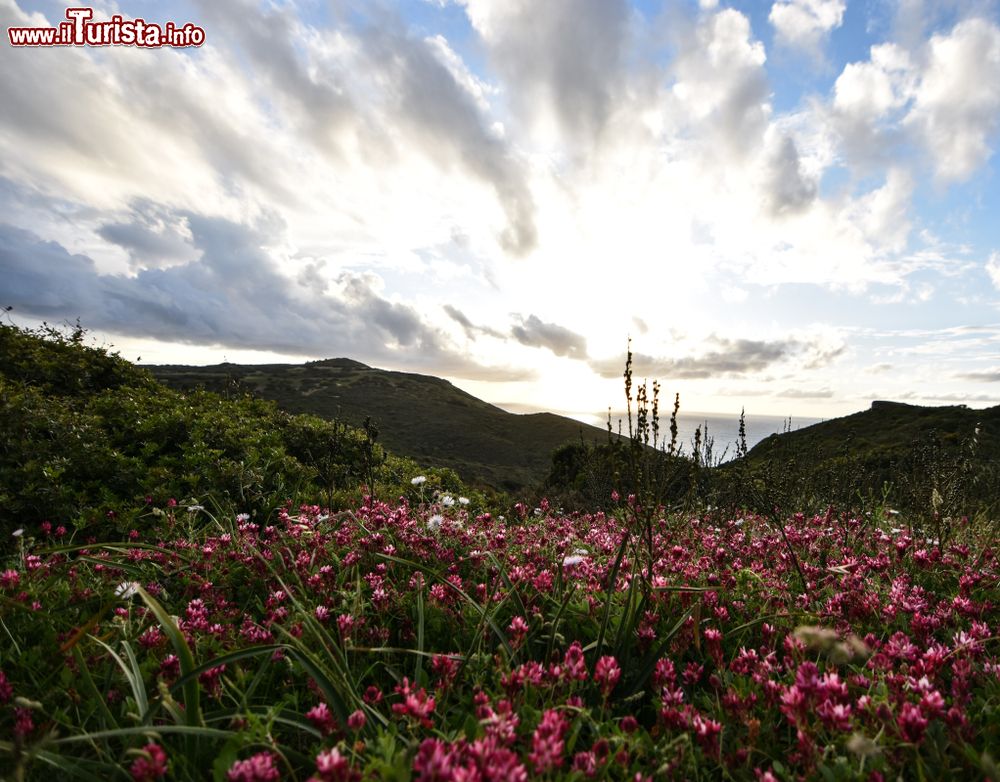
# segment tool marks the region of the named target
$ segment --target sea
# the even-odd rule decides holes
[[[692,454],[696,429],[700,427],[702,431],[702,441],[705,442],[705,432],[712,440],[713,461],[726,461],[736,456],[739,433],[739,413],[732,415],[709,413],[686,412],[682,410],[678,413],[677,422],[678,433],[677,442],[685,454]],[[770,415],[754,415],[747,412],[745,419],[747,448],[751,448],[772,434],[792,431],[818,423],[826,419],[803,417],[785,417]],[[603,428],[607,427],[607,412],[602,415],[571,415],[576,419]],[[617,434],[619,417],[622,419],[622,432],[627,435],[628,425],[623,412],[620,417],[612,411],[612,429]],[[660,419],[660,436],[669,439],[669,411]]]

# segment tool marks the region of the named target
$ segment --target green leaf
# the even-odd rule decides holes
[[[176,623],[157,600],[150,595],[142,586],[136,585],[137,592],[152,612],[170,641],[177,655],[182,675],[190,674],[196,667],[194,658],[182,633]],[[200,686],[197,678],[189,676],[184,685],[184,703],[186,724],[190,727],[203,725],[200,704]]]

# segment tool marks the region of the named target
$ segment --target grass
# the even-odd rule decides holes
[[[329,514],[315,507],[287,513],[267,529],[244,520],[184,530],[166,523],[144,540],[91,551],[49,545],[44,535],[31,530],[18,567],[6,570],[0,619],[19,644],[0,653],[0,718],[10,739],[0,743],[0,767],[13,779],[39,779],[50,769],[81,778],[143,778],[130,769],[151,743],[164,753],[171,778],[266,779],[272,767],[281,778],[452,778],[460,766],[482,780],[495,768],[515,778],[542,772],[568,779],[628,779],[665,774],[689,778],[864,779],[921,767],[926,777],[990,775],[1000,696],[997,618],[1000,566],[986,526],[967,526],[946,550],[915,538],[891,516],[868,525],[845,515],[783,518],[787,538],[809,581],[810,594],[801,594],[781,536],[767,517],[715,520],[667,515],[654,520],[656,559],[649,565],[627,505],[615,514],[565,516],[552,512],[506,520],[433,504],[417,507],[369,502],[349,513]],[[864,530],[847,549],[829,529]],[[427,521],[435,513],[445,518],[436,531]]]

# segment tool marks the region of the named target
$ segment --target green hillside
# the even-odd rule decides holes
[[[417,499],[420,493],[409,482],[418,472],[427,475],[428,488],[459,492],[464,488],[452,471],[428,469],[386,452],[368,433],[313,416],[289,414],[270,401],[239,394],[220,395],[203,390],[183,392],[165,387],[144,370],[105,350],[86,345],[82,328],[68,334],[48,327],[33,331],[0,323],[0,551],[13,543],[12,530],[42,523],[88,530],[90,536],[149,526],[151,508],[171,501],[227,508],[268,518],[285,503],[308,499],[334,506],[354,502],[367,490],[394,497],[409,492]]]
[[[607,440],[607,431],[550,413],[515,415],[485,402],[436,377],[377,369],[343,357],[297,365],[276,365],[148,366],[153,375],[173,389],[203,388],[218,392],[236,389],[276,402],[280,408],[291,413],[307,413],[360,426],[369,415],[379,426],[380,440],[390,451],[426,463],[455,469],[464,480],[480,482],[504,491],[518,491],[541,483],[549,473],[552,451],[569,442],[601,442]]]
[[[746,460],[750,470],[786,486],[802,500],[847,505],[861,497],[883,495],[895,507],[937,509],[943,514],[965,512],[971,508],[996,503],[1000,496],[1000,406],[984,409],[970,409],[964,406],[925,407],[889,401],[875,401],[868,410],[767,438],[750,450]],[[741,469],[737,464],[723,468],[729,471]]]

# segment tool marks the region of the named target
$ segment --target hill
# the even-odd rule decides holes
[[[464,480],[482,483],[512,493],[541,483],[549,473],[552,451],[569,442],[606,442],[607,431],[551,413],[513,414],[480,400],[438,377],[373,368],[344,357],[301,364],[185,366],[147,366],[156,378],[170,387],[188,390],[201,387],[216,392],[239,390],[276,402],[281,409],[291,413],[307,413],[360,426],[369,415],[379,426],[379,439],[391,452],[425,463],[454,469]]]
[[[860,495],[887,493],[886,499],[898,507],[929,507],[936,503],[944,514],[959,500],[966,505],[970,500],[996,502],[1000,489],[997,474],[1000,469],[1000,406],[984,409],[971,409],[964,406],[926,407],[888,401],[874,401],[868,410],[819,423],[798,430],[768,437],[750,450],[746,458],[751,470],[777,476],[787,484],[798,483],[800,492],[807,489],[818,501],[848,504]]]
[[[364,493],[395,497],[409,492],[415,501],[420,495],[410,478],[424,473],[430,487],[457,493],[465,489],[452,471],[423,466],[388,453],[361,431],[313,416],[289,414],[270,401],[241,395],[228,397],[201,390],[187,393],[169,389],[144,370],[107,351],[86,345],[82,328],[68,334],[50,327],[28,330],[0,323],[0,553],[16,543],[12,531],[40,524],[86,530],[87,537],[149,527],[151,508],[172,502],[206,503],[218,512],[249,513],[268,520],[290,501],[321,501],[333,508],[353,503]]]

